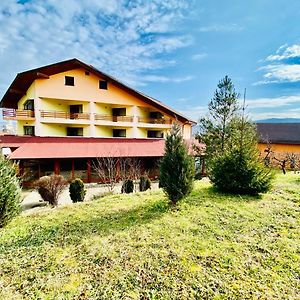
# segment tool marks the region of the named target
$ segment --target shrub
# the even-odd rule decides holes
[[[210,171],[210,179],[216,188],[222,191],[226,192],[242,194],[256,194],[268,191],[271,186],[271,180],[273,176],[269,169],[266,169],[262,163],[255,159],[255,157],[248,156],[246,152],[232,151],[224,155],[219,157],[213,161]]]
[[[67,182],[64,178],[63,176],[54,174],[49,176],[44,176],[39,179],[34,183],[34,187],[36,188],[43,200],[54,206],[58,206],[58,198],[61,193],[67,184]]]
[[[81,179],[77,178],[70,183],[69,190],[71,200],[75,203],[84,201],[84,198],[86,194],[86,191],[84,187],[84,184]]]
[[[148,176],[145,175],[140,177],[139,188],[140,191],[145,191],[149,189],[151,189],[151,181]]]
[[[14,164],[6,158],[0,154],[0,228],[4,227],[8,223],[17,215],[18,215],[20,211],[21,191],[19,180],[16,173],[16,168]]]
[[[122,185],[121,192],[124,193],[132,193],[134,189],[134,185],[133,180],[129,179],[128,179],[124,181]]]
[[[188,153],[188,150],[183,140],[181,132],[181,128],[178,124],[174,124],[171,129],[171,132],[167,136],[165,144],[165,153],[160,164],[160,172],[159,183],[160,185],[168,196],[169,200],[174,204],[179,200],[188,195],[191,191],[193,186],[194,174],[195,171],[194,160]]]

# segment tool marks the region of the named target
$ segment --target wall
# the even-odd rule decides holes
[[[279,155],[283,155],[287,153],[291,153],[300,154],[300,145],[282,144],[271,144],[272,150],[276,155],[276,153]],[[266,150],[267,145],[263,143],[258,143],[260,144],[258,146],[260,151],[263,155],[265,148]]]
[[[45,136],[65,136],[65,127],[73,125],[66,125],[77,121],[61,119],[48,120],[40,117],[40,110],[59,111],[69,112],[69,105],[83,104],[83,112],[91,113],[91,120],[87,120],[78,122],[87,125],[76,125],[85,128],[84,133],[85,136],[107,137],[112,137],[112,129],[110,123],[106,129],[104,126],[94,126],[93,114],[112,115],[112,107],[126,107],[127,116],[135,116],[133,123],[129,124],[130,128],[127,127],[127,137],[143,138],[147,136],[147,131],[142,128],[138,128],[137,116],[144,117],[149,117],[149,111],[158,111],[157,109],[145,103],[141,100],[108,82],[108,90],[99,89],[99,82],[100,78],[93,74],[85,75],[85,70],[80,68],[56,74],[47,79],[37,79],[28,90],[26,94],[18,103],[20,109],[23,109],[23,105],[26,100],[34,98],[36,114],[35,129],[36,135]],[[70,87],[65,85],[65,76],[73,76],[75,85]],[[190,125],[185,125],[183,132],[185,138],[190,138]],[[23,131],[24,122],[20,121],[18,125],[18,133]],[[152,130],[158,129],[157,123]],[[163,113],[166,119],[171,117]],[[169,130],[166,125],[163,130],[165,131]],[[151,129],[151,124],[146,128]]]

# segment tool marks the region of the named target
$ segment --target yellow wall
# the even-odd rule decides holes
[[[34,99],[35,97],[35,82],[33,82],[31,86],[29,88],[24,96],[19,100],[18,105],[18,109],[23,110],[24,108],[24,103],[29,99]]]
[[[271,144],[272,151],[276,154],[276,153],[280,155],[281,154],[291,153],[300,154],[300,145],[281,144]],[[258,143],[260,144],[258,146],[260,151],[263,155],[265,148],[266,150],[267,145],[262,143]]]
[[[24,134],[24,130],[23,126],[34,126],[35,122],[34,124],[34,121],[25,121],[21,120],[20,122],[20,119],[17,123],[17,133],[18,135],[22,135]]]
[[[49,124],[41,123],[43,135],[41,136],[67,136],[67,127],[82,127],[83,129],[83,136],[88,136],[89,134],[89,130],[88,126],[79,125],[53,124]]]
[[[108,90],[99,89],[99,82],[100,78],[90,72],[89,76],[85,75],[85,69],[80,68],[53,75],[48,79],[38,79],[31,85],[26,94],[18,103],[18,108],[23,109],[24,102],[28,99],[35,99],[36,117],[36,124],[31,124],[36,126],[36,131],[37,135],[46,136],[65,136],[66,132],[65,128],[73,125],[61,124],[58,123],[65,123],[65,121],[57,119],[57,124],[52,121],[47,124],[47,118],[40,119],[40,110],[61,111],[69,112],[69,105],[83,104],[83,112],[94,114],[93,113],[108,115],[112,115],[112,107],[126,107],[126,115],[131,116],[135,115],[146,118],[149,117],[149,112],[158,110],[132,95],[112,84],[108,81]],[[132,128],[138,124],[132,123],[132,127],[127,129],[127,137],[147,137],[147,131],[142,128]],[[95,126],[95,137],[112,137],[112,128],[106,128],[102,126]],[[90,123],[91,125],[74,125],[72,126],[84,127],[84,135],[89,136],[91,131],[88,126],[93,126],[93,118],[91,121],[87,120],[83,123]],[[75,85],[70,87],[65,85],[65,76],[73,76]],[[185,125],[183,133],[185,138],[190,138],[190,125]],[[23,132],[23,121],[18,121],[18,133]],[[163,113],[167,119],[172,117]],[[89,103],[94,101],[95,105]]]

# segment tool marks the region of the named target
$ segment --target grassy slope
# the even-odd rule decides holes
[[[265,195],[260,199],[251,197],[236,197],[215,193],[208,182],[198,182],[191,196],[180,204],[177,209],[170,208],[161,192],[110,196],[91,203],[84,203],[51,210],[47,209],[34,215],[24,215],[17,218],[0,232],[0,298],[7,299],[185,299],[276,299],[296,299],[300,293],[300,175],[290,174],[284,177],[279,175],[272,193]]]

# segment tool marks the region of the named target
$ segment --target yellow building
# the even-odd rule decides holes
[[[79,177],[86,182],[99,181],[92,169],[93,162],[99,157],[115,156],[120,157],[133,157],[141,159],[144,170],[153,177],[157,177],[157,161],[164,153],[164,138],[174,122],[180,124],[183,136],[190,144],[193,121],[160,102],[131,88],[112,77],[87,64],[75,59],[69,60],[27,71],[18,74],[8,89],[1,101],[4,120],[17,120],[17,136],[2,136],[1,141],[1,147],[8,147],[13,151],[10,155],[11,159],[20,161],[20,167],[26,181],[30,182],[40,177],[51,173],[62,174],[68,179]]]
[[[17,120],[17,135],[51,136],[116,137],[139,138],[163,138],[174,122],[181,124],[184,138],[191,139],[191,127],[194,122],[158,101],[129,87],[112,77],[76,59],[72,59],[21,73],[19,73],[2,99],[1,104],[3,108],[3,119],[8,120]]]

